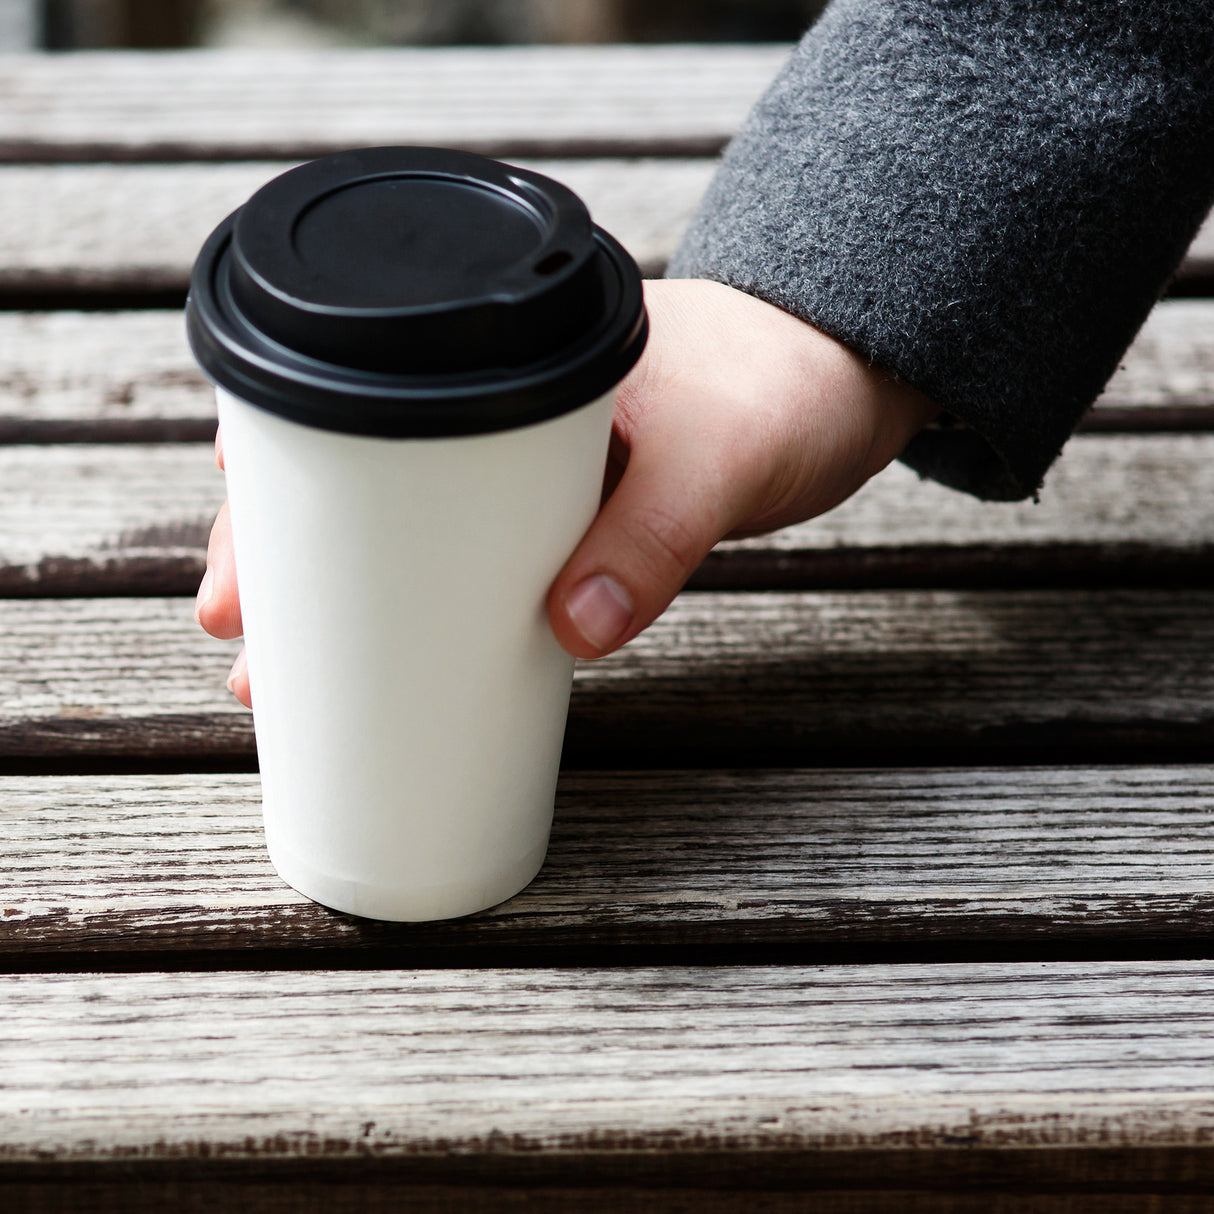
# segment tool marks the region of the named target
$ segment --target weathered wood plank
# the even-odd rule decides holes
[[[1152,409],[1156,416],[1167,410],[1210,410],[1214,402],[1214,303],[1196,300],[1167,300],[1155,306],[1087,421],[1102,425],[1118,424],[1120,411]],[[1214,224],[1202,230],[1214,236]]]
[[[1203,590],[993,592],[929,591],[685,594],[655,626],[612,658],[582,667],[574,686],[566,760],[580,766],[724,766],[734,762],[885,763],[907,753],[1067,755],[1082,746],[1123,760],[1139,748],[1185,754],[1214,740],[1214,592]],[[0,601],[0,756],[101,758],[247,761],[254,751],[250,719],[222,688],[235,645],[209,640],[193,624],[189,599],[50,599]]]
[[[130,749],[137,755],[173,754],[183,746],[190,755],[253,755],[251,719],[221,692],[227,666],[237,653],[235,643],[204,642],[192,619],[188,599],[86,600],[35,600],[0,603],[6,645],[0,653],[0,718],[7,717],[10,728],[7,747],[0,726],[0,754],[36,754],[122,753]],[[162,694],[172,685],[178,689],[166,700]]]
[[[0,234],[0,294],[127,293],[185,291],[196,251],[212,228],[266,181],[284,171],[286,164],[257,162],[229,164],[0,166],[0,208],[9,218]],[[566,183],[584,198],[597,222],[622,241],[649,276],[660,276],[711,177],[714,163],[706,159],[598,159],[521,162]],[[1181,266],[1179,279],[1211,273],[1214,226],[1199,235],[1192,263]]]
[[[0,158],[11,160],[303,158],[350,146],[397,143],[446,144],[494,154],[580,154],[631,150],[711,154],[730,136],[789,53],[785,45],[723,45],[392,49],[277,53],[225,51],[10,56],[0,61]]]
[[[1205,493],[1214,493],[1214,476],[1203,465],[1214,462],[1214,434],[1075,436],[1048,475],[1038,502],[983,503],[919,478],[898,462],[893,464],[842,505],[822,517],[764,536],[720,545],[698,573],[695,585],[717,587],[975,586],[1092,585],[1104,580],[1125,585],[1157,584],[1165,578],[1204,583],[1214,555],[1214,511],[1202,505]]]
[[[286,887],[272,870],[263,846],[258,781],[255,775],[0,777],[0,959],[9,964],[28,955],[85,954],[97,963],[144,954],[340,949],[452,958],[451,950],[520,948],[585,956],[620,948],[682,956],[693,946],[738,950],[775,945],[901,946],[1037,944],[1207,938],[1214,926],[1214,768],[1153,768],[567,773],[562,777],[548,862],[531,888],[491,912],[439,925],[380,925],[327,911]]]
[[[223,476],[215,467],[213,441],[204,444],[0,446],[0,593],[21,594],[192,593],[203,571],[210,525],[224,495]]]
[[[571,1180],[584,1187],[627,1178],[778,1189],[837,1184],[845,1166],[853,1189],[888,1189],[912,1176],[993,1188],[1019,1164],[1021,1182],[1066,1179],[1082,1190],[1137,1182],[1178,1157],[1172,1191],[1201,1191],[1208,1174],[1214,1098],[1214,970],[1208,962],[1098,964],[471,971],[42,975],[0,978],[5,1014],[0,1030],[0,1163],[8,1177],[54,1165],[120,1164],[128,1185],[159,1164],[190,1179],[279,1162],[330,1177],[360,1169],[412,1180]]]
[[[216,424],[214,394],[189,352],[181,311],[82,312],[0,312],[0,442],[11,443],[79,441],[204,440],[213,438]]]
[[[0,442],[210,439],[215,421],[213,394],[189,354],[179,311],[0,313]],[[1174,300],[1157,305],[1088,421],[1089,427],[1151,429],[1178,425],[1207,430],[1214,426],[1214,301]]]
[[[834,754],[875,756],[898,746],[916,754],[929,745],[1013,752],[1021,746],[1065,755],[1071,746],[1145,746],[1206,745],[1214,715],[1198,702],[1214,670],[1206,640],[1208,603],[1206,591],[1064,591],[984,592],[919,591],[854,593],[687,594],[662,623],[604,664],[590,666],[577,690],[568,738],[573,754],[634,746],[655,761],[680,751],[705,757],[738,749],[829,758]],[[622,713],[618,695],[624,686],[641,694]]]
[[[258,162],[230,164],[8,166],[0,168],[0,206],[10,218],[0,236],[0,292],[155,292],[186,289],[190,267],[205,237],[222,218],[288,165]],[[524,162],[529,166],[565,182],[585,199],[596,221],[620,238],[648,274],[660,273],[712,175],[713,163],[707,160],[608,160]]]
[[[1138,580],[1207,582],[1214,574],[1214,435],[1079,435],[1052,471],[1038,503],[980,503],[921,479],[900,465],[891,466],[845,504],[825,516],[769,536],[721,545],[697,576],[696,586],[815,588],[866,585],[1089,585],[1098,580],[1134,585]],[[223,481],[207,444],[0,446],[0,595],[193,594],[202,575],[210,523],[223,498]]]

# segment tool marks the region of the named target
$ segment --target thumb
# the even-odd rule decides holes
[[[712,547],[746,515],[735,483],[702,448],[698,458],[694,443],[664,443],[650,432],[642,443],[637,435],[621,480],[553,584],[548,597],[548,617],[558,641],[572,655],[586,659],[605,656],[638,634],[663,612]]]

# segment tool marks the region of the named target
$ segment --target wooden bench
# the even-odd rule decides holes
[[[435,141],[532,161],[574,186],[652,274],[661,270],[725,140],[783,56],[781,48],[653,48],[13,57],[0,74],[0,853],[0,1210],[685,1211],[1125,1211],[1214,1209],[1214,769],[1214,298],[1214,236],[1208,228],[1034,506],[981,506],[892,467],[836,513],[770,537],[721,546],[663,620],[620,654],[578,671],[551,859],[533,887],[497,910],[457,922],[404,928],[325,912],[281,885],[262,850],[251,719],[222,689],[235,646],[204,637],[191,606],[222,481],[212,465],[213,402],[185,347],[179,310],[194,250],[211,225],[289,161],[350,144]]]

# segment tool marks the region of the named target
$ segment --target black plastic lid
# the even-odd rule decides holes
[[[195,356],[212,381],[248,402],[322,429],[383,436],[436,436],[489,432],[538,422],[581,406],[608,391],[638,360],[648,335],[639,271],[622,246],[593,224],[579,197],[546,177],[472,154],[437,148],[395,147],[340,152],[294,169],[268,183],[211,234],[195,263],[187,307],[187,331]]]

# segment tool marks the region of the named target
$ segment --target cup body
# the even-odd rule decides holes
[[[545,853],[574,666],[549,629],[545,608],[547,589],[595,515],[600,496],[615,393],[544,421],[494,433],[426,438],[375,437],[314,428],[254,406],[220,388],[218,399],[270,857],[285,882],[333,909],[378,919],[417,921],[460,916],[494,905],[526,886],[540,868]]]
[[[573,666],[549,629],[545,607],[548,588],[592,520],[600,499],[616,386],[641,356],[648,332],[639,269],[568,188],[532,171],[451,149],[388,146],[336,153],[289,170],[266,184],[211,232],[194,265],[185,318],[191,349],[217,390],[270,857],[288,884],[334,909],[380,919],[415,921],[467,915],[512,896],[539,871],[546,849]]]

